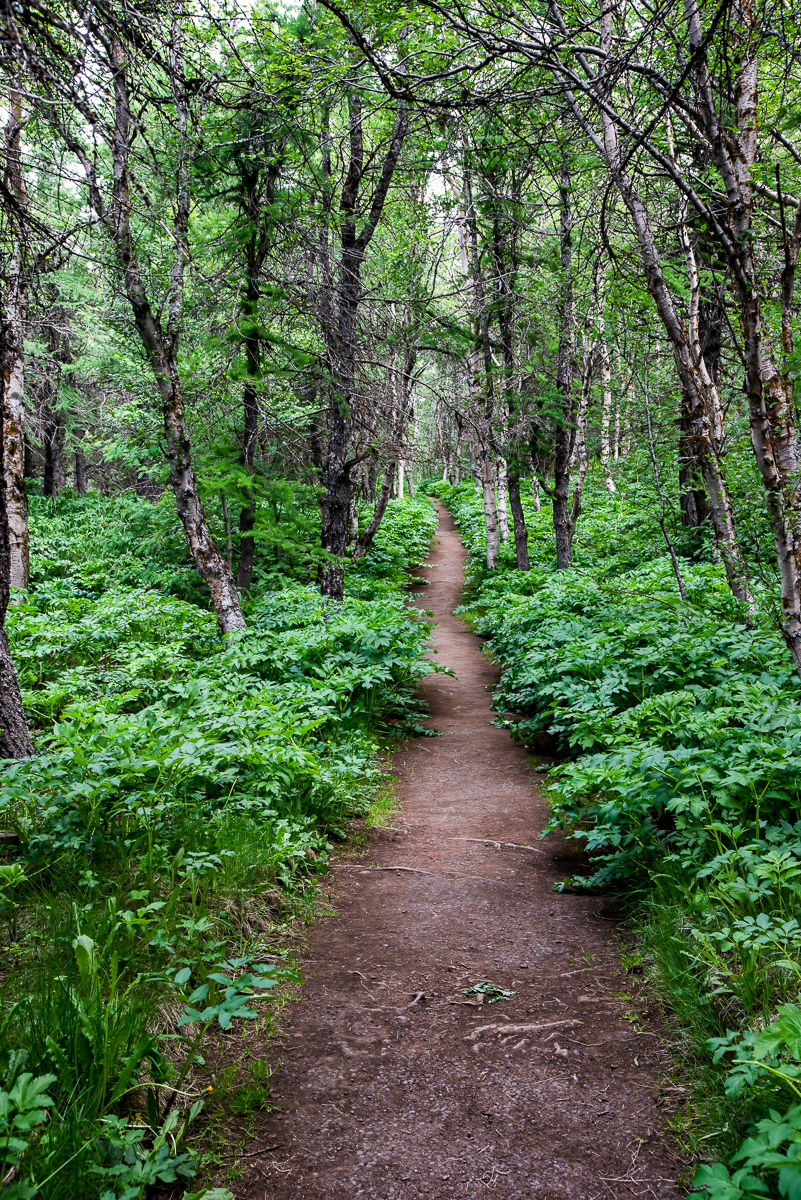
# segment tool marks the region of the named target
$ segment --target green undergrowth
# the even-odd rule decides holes
[[[193,602],[195,583],[177,586],[165,511],[144,501],[107,502],[96,495],[34,504],[34,582],[26,603],[13,606],[7,625],[38,752],[27,760],[3,765],[0,782],[1,825],[18,840],[0,851],[0,918],[4,934],[0,1004],[0,1171],[2,1200],[141,1197],[165,1193],[194,1197],[219,1113],[245,1114],[269,1103],[269,1077],[262,1048],[278,1009],[301,981],[293,956],[294,928],[316,914],[331,848],[347,835],[353,819],[387,807],[379,749],[420,729],[416,685],[434,667],[424,655],[430,626],[408,611],[408,570],[425,559],[437,518],[427,498],[392,502],[371,553],[347,574],[346,601],[327,606],[290,560],[285,576],[254,588],[246,633],[222,644],[211,611]],[[232,1040],[251,1039],[250,1055],[231,1054]]]
[[[801,1197],[801,726],[801,685],[781,638],[766,618],[751,629],[708,550],[677,530],[687,601],[684,605],[654,517],[632,492],[612,495],[590,477],[586,509],[577,526],[574,568],[554,570],[552,512],[526,503],[532,570],[517,572],[511,547],[503,547],[499,570],[487,572],[481,498],[472,486],[432,488],[450,505],[470,552],[464,610],[485,636],[503,672],[494,700],[500,722],[527,745],[552,748],[559,760],[549,769],[550,825],[584,844],[588,869],[566,885],[622,891],[642,935],[681,1054],[692,1116],[676,1120],[685,1148],[701,1162],[694,1185],[717,1200],[764,1196]],[[703,1163],[717,1153],[729,1163]]]

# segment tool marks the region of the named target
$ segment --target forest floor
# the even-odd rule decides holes
[[[258,1119],[235,1191],[237,1200],[453,1197],[554,1200],[647,1196],[668,1200],[686,1194],[674,1181],[686,1165],[663,1131],[670,1108],[659,1085],[671,1063],[658,1029],[621,965],[621,942],[598,897],[555,893],[552,885],[576,868],[574,851],[559,838],[537,841],[547,816],[537,761],[491,722],[490,689],[499,676],[467,624],[452,615],[460,600],[465,553],[448,512],[441,507],[439,529],[424,576],[430,581],[421,602],[438,622],[433,643],[439,661],[458,676],[431,676],[424,685],[436,738],[417,738],[394,756],[401,801],[394,828],[372,831],[368,858],[340,860],[331,890],[336,915],[319,923],[308,938],[303,969],[308,982],[299,1002],[286,1009],[284,1064],[273,1077],[272,1112]],[[483,980],[516,993],[491,1005],[463,992]]]

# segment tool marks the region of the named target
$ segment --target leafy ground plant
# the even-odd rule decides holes
[[[370,554],[349,570],[347,599],[328,607],[292,561],[283,577],[272,567],[253,588],[246,632],[230,645],[221,644],[213,615],[169,572],[174,547],[160,507],[133,501],[109,507],[92,496],[34,506],[37,552],[28,602],[15,606],[9,624],[29,717],[38,730],[35,756],[2,766],[0,814],[17,841],[0,852],[0,915],[6,937],[0,1020],[0,1141],[5,1196],[134,1200],[163,1188],[211,1200],[230,1193],[188,1191],[202,1166],[203,1125],[218,1103],[211,1077],[235,1029],[264,1023],[274,997],[301,983],[286,942],[289,921],[311,916],[332,843],[346,834],[349,819],[366,812],[381,774],[376,756],[383,739],[408,733],[419,723],[418,682],[433,666],[424,654],[430,627],[407,610],[409,568],[424,559],[436,519],[429,500],[394,501]],[[270,1086],[254,1073],[255,1099],[266,1104]]]
[[[722,1200],[742,1196],[801,1196],[800,1089],[795,1081],[798,1046],[789,1033],[801,985],[801,687],[781,639],[766,621],[752,623],[726,587],[722,568],[701,554],[680,563],[687,599],[682,603],[670,561],[651,530],[632,527],[637,508],[621,494],[610,495],[590,478],[589,514],[577,525],[574,568],[553,570],[552,511],[525,505],[532,570],[516,572],[511,547],[502,550],[500,570],[486,572],[482,499],[471,486],[433,488],[450,505],[470,552],[465,609],[504,671],[494,698],[499,720],[513,736],[558,758],[549,768],[550,825],[584,844],[587,868],[566,885],[614,889],[640,901],[663,996],[678,1012],[696,1014],[686,1025],[684,1045],[693,1033],[699,1086],[717,1092],[731,1119],[704,1135],[703,1150],[735,1151],[730,1167],[712,1163],[699,1169],[695,1186]],[[735,1042],[742,1057],[727,1074],[724,1060]],[[657,902],[663,911],[659,921],[647,915]]]

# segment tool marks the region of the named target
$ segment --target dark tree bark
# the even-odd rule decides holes
[[[368,502],[375,504],[376,500],[376,491],[378,467],[376,461],[371,461],[363,480],[363,498]]]
[[[465,145],[463,176],[466,233],[469,243],[469,258],[474,326],[480,346],[471,353],[469,364],[471,400],[477,410],[474,417],[474,431],[479,485],[482,489],[487,546],[487,567],[491,570],[495,569],[500,548],[500,532],[495,488],[497,483],[496,447],[493,428],[495,408],[488,312],[479,252],[478,223],[474,202],[470,168]],[[483,395],[483,411],[478,409]],[[483,387],[480,370],[483,361]]]
[[[683,389],[679,425],[679,476],[680,494],[679,499],[682,525],[689,529],[698,529],[709,519],[710,510],[704,485],[699,452],[695,436],[691,400]]]
[[[508,476],[508,493],[513,519],[517,570],[528,571],[530,567],[527,530],[520,492],[520,476],[516,473],[510,472]]]
[[[85,496],[87,490],[86,461],[83,446],[84,430],[75,430],[74,471],[74,484],[76,492],[79,496]]]
[[[57,410],[52,410],[47,414],[48,418],[42,429],[44,464],[43,465],[42,488],[43,496],[55,497],[60,493],[62,480],[61,465],[61,457],[64,446],[65,436],[65,429],[62,417]]]

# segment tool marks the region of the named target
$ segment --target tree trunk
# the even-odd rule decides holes
[[[256,382],[261,378],[261,367],[258,306],[261,293],[261,277],[268,246],[268,231],[264,221],[264,210],[273,200],[281,161],[272,162],[265,172],[256,159],[253,164],[242,168],[239,203],[241,212],[247,221],[249,233],[245,241],[245,295],[241,305],[241,316],[245,329],[244,344],[246,368],[246,380],[243,390],[243,414],[242,465],[247,475],[253,478],[258,427],[258,410]],[[257,509],[255,492],[250,488],[245,491],[239,519],[240,537],[236,584],[241,593],[248,594],[251,587],[255,556],[255,539],[253,535]],[[263,182],[263,194],[259,189]]]
[[[532,499],[534,508],[536,512],[541,512],[540,486],[535,474],[532,479]]]
[[[239,530],[240,536],[236,583],[240,592],[247,594],[251,588],[255,554],[255,540],[253,536],[256,513],[255,495],[249,490],[245,495],[239,518]],[[242,460],[245,470],[249,476],[253,476],[257,430],[258,413],[255,386],[249,381],[245,386],[243,396],[244,424],[242,451]],[[254,352],[252,347],[247,346],[248,372],[259,370],[259,351],[257,338],[247,339],[256,343]]]
[[[344,560],[346,552],[351,491],[350,472],[353,465],[349,459],[355,384],[356,354],[356,318],[362,296],[361,273],[367,248],[376,230],[408,131],[408,114],[405,102],[398,100],[394,132],[373,195],[368,218],[361,231],[357,234],[356,211],[364,169],[363,120],[359,95],[355,89],[349,95],[349,159],[340,199],[340,258],[336,297],[336,321],[327,320],[325,330],[328,365],[330,374],[327,453],[322,475],[321,511],[323,548],[331,557],[321,571],[320,584],[321,594],[334,601],[342,601],[344,594]]]
[[[49,285],[49,303],[42,323],[45,327],[49,356],[44,372],[39,397],[39,408],[42,431],[43,451],[43,467],[42,490],[44,495],[54,497],[59,494],[64,483],[62,460],[66,436],[66,426],[64,412],[60,401],[62,373],[72,365],[71,333],[68,314],[65,308],[59,304],[59,294],[56,285]],[[74,375],[67,370],[66,382],[74,388]]]
[[[516,565],[518,570],[525,571],[530,569],[528,546],[528,537],[520,491],[520,477],[515,473],[510,473],[508,477],[508,492],[513,521],[516,555]]]
[[[479,255],[477,214],[474,206],[470,174],[466,160],[464,171],[465,225],[469,237],[473,303],[483,362],[484,386],[480,383],[478,366],[480,359],[478,350],[473,356],[472,373],[474,396],[477,400],[484,394],[483,419],[478,420],[480,479],[483,501],[487,546],[487,567],[491,570],[495,569],[500,546],[500,525],[496,491],[498,468],[493,429],[494,409],[494,392],[488,315]]]
[[[691,406],[693,433],[700,454],[717,539],[729,585],[734,596],[754,606],[747,580],[747,569],[736,536],[733,512],[724,474],[718,462],[713,441],[713,411],[717,405],[709,399],[714,386],[701,355],[697,350],[697,334],[688,333],[675,307],[672,295],[666,281],[648,212],[621,157],[616,126],[606,109],[602,108],[603,149],[614,182],[630,214],[638,241],[648,288],[672,346],[678,374]],[[612,50],[612,9],[605,3],[601,16],[601,48],[609,56]],[[611,81],[605,73],[600,86],[604,96],[610,91]],[[692,274],[694,261],[689,243],[685,241],[685,253]],[[697,279],[691,282],[691,293],[697,298],[699,290]]]
[[[586,444],[586,430],[592,379],[592,365],[596,346],[586,338],[582,366],[582,386],[577,418],[573,459],[571,466],[579,468],[575,478],[570,516],[570,530],[571,548],[582,504],[583,487],[588,468],[588,456]]]
[[[168,328],[166,337],[159,318],[153,313],[140,270],[131,229],[130,178],[129,166],[132,125],[125,56],[121,45],[116,41],[113,46],[116,68],[114,79],[115,105],[115,136],[112,148],[113,200],[111,211],[105,214],[98,186],[93,187],[93,201],[113,241],[123,272],[125,289],[138,332],[155,377],[162,406],[166,448],[171,484],[193,563],[208,587],[221,632],[227,634],[246,628],[233,576],[212,538],[200,499],[191,456],[191,443],[184,407],[177,361],[183,285],[183,270],[189,214],[188,169],[182,157],[179,172]]]
[[[7,273],[6,319],[8,326],[6,349],[8,374],[3,398],[3,458],[6,514],[9,540],[9,583],[12,590],[11,603],[16,602],[27,589],[29,580],[29,549],[28,508],[25,481],[25,421],[24,398],[25,354],[24,346],[28,309],[27,233],[23,215],[27,212],[27,195],[21,161],[21,133],[23,116],[20,92],[12,88],[9,98],[8,118],[5,129],[6,184],[14,198],[20,218],[15,223],[15,238]]]
[[[763,291],[753,233],[754,170],[758,155],[758,71],[759,17],[751,5],[734,4],[729,33],[738,70],[734,81],[735,131],[721,129],[707,65],[706,50],[696,0],[685,0],[692,56],[702,116],[726,192],[726,207],[731,235],[724,249],[732,278],[739,293],[744,344],[745,380],[749,405],[752,448],[761,479],[773,537],[781,585],[782,631],[797,669],[801,675],[801,499],[798,487],[800,468],[794,412],[793,382],[786,367],[780,367],[763,308]],[[781,280],[782,352],[789,358],[793,351],[793,295],[801,238],[801,203],[797,210],[791,236],[785,227],[780,183],[777,175],[785,259]]]
[[[680,492],[679,501],[682,525],[689,529],[698,529],[709,519],[709,507],[704,487],[699,454],[694,435],[691,402],[683,389],[679,419],[679,478]]]
[[[441,407],[438,400],[435,405],[435,426],[437,434],[439,457],[442,464],[442,481],[447,483],[448,475],[448,461],[443,432],[442,413]]]
[[[498,523],[501,543],[508,544],[510,535],[506,503],[508,479],[506,460],[499,456],[497,462],[498,491],[497,496]]]
[[[65,429],[62,416],[54,407],[45,412],[45,420],[42,433],[44,458],[42,484],[42,492],[44,496],[55,497],[59,495],[63,481],[63,474],[61,468],[61,457],[64,445],[65,435]]]
[[[76,492],[79,496],[85,496],[87,490],[86,467],[86,462],[83,447],[84,432],[75,430],[76,443],[74,453],[74,484]]]
[[[6,507],[6,488],[3,484],[6,442],[4,424],[5,396],[18,355],[13,332],[6,321],[0,316],[0,356],[2,368],[0,375],[0,758],[21,758],[33,753],[23,708],[17,673],[9,649],[5,627],[5,619],[10,597],[10,533]]]
[[[396,464],[393,460],[387,466],[385,472],[381,490],[370,521],[357,543],[353,555],[354,560],[358,560],[367,553],[380,526],[391,496],[396,470]]]
[[[229,571],[232,567],[233,548],[232,539],[232,531],[228,505],[225,493],[221,491],[220,495],[221,511],[222,511],[225,537],[226,553],[225,557]]]
[[[355,548],[359,540],[359,518],[355,495],[356,488],[352,487],[349,515],[349,542]]]
[[[610,436],[612,417],[613,400],[611,386],[611,364],[608,346],[605,337],[601,344],[602,411],[601,440],[600,457],[605,486],[609,492],[616,492],[616,487],[609,468],[610,458]]]
[[[464,434],[464,421],[462,417],[454,412],[454,417],[457,427],[457,433],[450,479],[453,486],[458,486],[461,481],[461,464]]]
[[[482,491],[487,545],[486,561],[488,569],[493,570],[497,565],[497,559],[500,548],[500,536],[498,522],[495,487],[496,483],[495,464],[488,446],[480,446],[479,451],[480,486]]]
[[[569,502],[570,482],[570,466],[575,444],[577,408],[573,385],[574,326],[575,322],[572,280],[572,217],[570,195],[571,180],[564,150],[560,176],[560,258],[559,340],[556,379],[556,384],[560,399],[560,411],[558,416],[554,460],[554,484],[552,497],[557,569],[572,567],[572,532]]]

